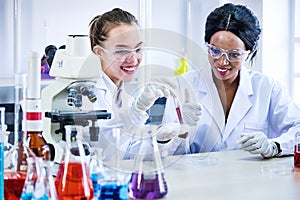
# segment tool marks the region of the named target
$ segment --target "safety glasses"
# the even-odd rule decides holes
[[[100,48],[111,56],[113,60],[119,61],[123,62],[128,60],[134,56],[138,59],[140,59],[142,57],[143,51],[143,46],[140,46],[136,48],[132,49],[119,49],[111,50],[111,51],[104,48],[100,46],[99,46]]]
[[[210,44],[206,44],[206,47],[207,45],[209,55],[213,57],[215,59],[219,59],[224,54],[229,62],[239,62],[244,61],[244,60],[248,55],[250,53],[249,49],[248,51],[240,50],[225,50],[223,49]]]

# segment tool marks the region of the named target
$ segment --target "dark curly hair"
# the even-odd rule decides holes
[[[207,18],[205,26],[205,42],[210,43],[210,38],[211,40],[212,35],[219,31],[224,30],[230,31],[240,38],[244,43],[246,47],[246,50],[250,50],[252,54],[250,61],[252,61],[255,56],[257,52],[257,43],[260,37],[261,30],[258,19],[251,10],[246,7],[242,5],[235,5],[231,3],[227,3],[222,6],[217,8],[212,12],[211,12]]]

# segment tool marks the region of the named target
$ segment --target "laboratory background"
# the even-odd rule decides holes
[[[95,79],[101,76],[99,58],[90,51],[89,24],[94,17],[116,8],[120,8],[131,13],[137,18],[145,44],[142,60],[132,81],[125,83],[125,88],[132,92],[153,78],[174,77],[187,71],[200,70],[209,65],[207,59],[207,51],[204,40],[205,19],[214,9],[226,3],[230,3],[246,5],[258,18],[262,30],[262,34],[258,44],[258,53],[253,61],[246,61],[246,66],[276,79],[285,87],[296,103],[300,106],[300,62],[297,58],[300,54],[300,0],[109,0],[0,0],[0,106],[1,122],[0,148],[5,151],[1,156],[1,168],[4,173],[0,173],[0,189],[4,188],[17,199],[33,189],[36,196],[41,190],[39,184],[29,185],[36,181],[47,180],[40,184],[55,200],[60,194],[48,188],[54,188],[53,175],[57,192],[79,192],[70,185],[66,186],[65,182],[74,178],[73,174],[65,180],[68,167],[75,166],[74,157],[80,160],[79,173],[73,173],[79,176],[78,188],[83,188],[86,199],[95,199],[105,194],[112,195],[117,191],[118,198],[105,198],[126,200],[128,195],[138,199],[153,199],[156,194],[158,198],[175,199],[231,199],[285,199],[298,199],[300,192],[300,149],[294,156],[274,157],[270,160],[260,154],[254,155],[244,151],[222,151],[190,154],[186,151],[182,154],[167,156],[168,152],[158,151],[160,147],[169,142],[157,140],[156,135],[138,138],[141,146],[133,159],[125,159],[121,161],[119,152],[127,152],[122,145],[127,143],[120,139],[122,128],[104,122],[112,117],[111,113],[93,107],[96,97],[94,91]],[[76,60],[78,56],[71,56],[64,54],[67,50],[56,51],[57,60],[61,55],[66,63],[55,62],[52,72],[54,76],[49,76],[46,53],[46,48],[63,48],[78,44],[75,53],[84,52],[84,57]],[[184,145],[189,145],[188,131],[184,127],[181,110],[177,101],[176,110],[179,124],[170,126],[178,135],[187,141]],[[156,124],[148,129],[140,129],[126,121],[131,115],[127,113],[125,117],[120,110],[120,120],[130,128],[130,132],[146,134],[160,130],[162,124]],[[97,145],[99,133],[105,133],[110,130],[107,139],[102,137],[110,156],[102,157],[102,150]],[[112,109],[119,106],[123,88],[117,84]],[[145,183],[146,196],[139,196],[135,192],[141,185],[138,181]],[[291,144],[293,150],[300,147],[300,132],[295,131],[295,145]],[[24,184],[14,184],[15,173],[11,170],[16,168]],[[94,144],[89,150],[83,143],[87,138]],[[143,153],[155,157],[144,161]],[[143,164],[149,161],[156,161],[154,166]],[[35,172],[38,178],[33,181],[29,179]],[[129,50],[130,53],[138,54],[138,48]],[[143,148],[150,144],[149,152],[145,153]],[[24,152],[26,152],[27,163],[22,162]],[[11,161],[4,164],[3,155],[10,155],[5,159]],[[185,92],[186,104],[192,103]],[[38,136],[39,140],[25,139],[28,134],[30,139]],[[35,156],[30,155],[32,145],[35,152]],[[135,172],[137,168],[142,170],[142,175]],[[83,138],[84,127],[88,135]],[[0,190],[0,200],[4,190]],[[25,134],[21,141],[22,130]],[[84,159],[90,159],[88,165]],[[28,147],[21,143],[28,142]],[[38,142],[42,148],[36,147]],[[14,140],[14,145],[8,143]],[[146,145],[142,145],[144,138]],[[165,100],[163,107],[167,105]]]
[[[13,82],[14,73],[27,73],[28,56],[31,51],[37,51],[42,55],[47,45],[54,45],[58,48],[66,43],[66,36],[70,34],[88,34],[88,24],[93,16],[102,13],[115,7],[119,7],[129,11],[137,17],[142,28],[152,28],[166,31],[184,38],[176,41],[182,48],[182,54],[190,50],[185,44],[188,39],[200,46],[204,44],[204,23],[208,13],[218,6],[228,2],[244,4],[254,11],[260,20],[263,32],[257,56],[252,66],[254,69],[270,75],[284,84],[296,102],[300,104],[300,91],[296,89],[300,82],[300,64],[297,56],[300,52],[300,0],[236,0],[232,1],[218,0],[163,0],[116,0],[112,1],[100,0],[30,0],[20,1],[0,0],[0,6],[0,41],[1,45],[0,54],[1,63],[0,86],[0,92],[7,95],[0,95],[0,102],[6,102],[13,101],[13,89],[9,89]],[[172,75],[178,58],[174,53],[165,51],[154,51],[143,61],[159,67],[140,69],[136,76],[142,79],[150,75]],[[42,80],[42,86],[47,85],[48,81]],[[159,66],[164,66],[166,70],[162,72]]]

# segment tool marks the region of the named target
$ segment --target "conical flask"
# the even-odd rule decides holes
[[[168,190],[167,183],[165,177],[161,158],[155,134],[157,127],[152,125],[146,126],[145,130],[142,130],[140,134],[140,145],[139,152],[136,158],[135,163],[134,170],[132,173],[131,178],[128,185],[129,191],[129,197],[133,199],[160,199],[166,196]]]
[[[46,161],[41,158],[37,157],[28,157],[27,160],[28,165],[28,169],[25,182],[21,196],[21,200],[56,200],[57,196],[55,187],[52,175],[51,170],[52,165],[50,161]]]
[[[89,160],[89,151],[84,148],[82,136],[82,126],[76,125],[65,125],[66,137],[66,144],[64,154],[62,158],[64,160],[60,163],[55,182],[58,198],[60,200],[71,200],[82,199],[89,200],[93,199],[94,195],[92,184],[90,177],[89,172],[87,165]]]
[[[29,200],[33,199],[33,195],[36,183],[36,181],[38,177],[38,168],[37,163],[38,158],[36,157],[28,157],[27,160],[27,171],[25,183],[23,189],[21,196],[21,200]]]

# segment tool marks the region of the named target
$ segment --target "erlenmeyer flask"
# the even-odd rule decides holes
[[[33,195],[36,183],[36,181],[38,177],[38,167],[37,163],[39,158],[35,157],[28,157],[27,160],[27,164],[28,168],[26,176],[26,178],[22,192],[21,197],[22,200],[29,200],[33,199]]]
[[[53,177],[52,176],[52,168],[53,164],[51,161],[47,161],[39,158],[37,163],[38,175],[34,191],[33,196],[35,200],[57,200],[57,195]]]
[[[93,199],[94,195],[92,184],[89,173],[87,165],[89,160],[89,152],[84,150],[82,135],[82,126],[74,125],[65,125],[66,137],[66,148],[64,154],[62,158],[63,160],[60,164],[57,174],[55,182],[58,198],[62,200],[71,200],[82,199],[89,200]]]
[[[154,134],[156,130],[156,126],[146,126],[148,130],[143,130],[146,132],[141,132],[140,137],[140,147],[139,152],[135,161],[135,165],[134,170],[132,173],[131,178],[129,182],[129,197],[135,199],[159,199],[165,197],[168,191],[167,184],[165,177],[161,158],[155,134]]]
[[[100,148],[92,147],[91,154],[91,159],[89,165],[90,176],[92,181],[94,192],[94,197],[96,197],[98,196],[98,192],[100,185],[100,179],[103,179],[103,172],[102,153],[102,149]]]

